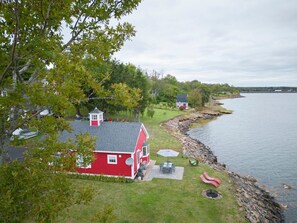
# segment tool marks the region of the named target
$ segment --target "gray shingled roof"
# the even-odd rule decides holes
[[[96,136],[96,147],[95,151],[102,151],[125,152],[134,152],[134,151],[140,131],[142,123],[132,122],[104,122],[99,126],[90,126],[89,122],[83,121],[74,121],[70,123],[73,128],[73,132],[71,133],[63,131],[60,136],[60,140],[64,142],[69,138],[75,139],[75,135],[88,132],[92,136]]]
[[[102,113],[104,112],[101,111],[96,107],[93,111],[89,112],[92,113],[99,113],[97,114]]]
[[[8,151],[7,149],[10,159],[12,160],[16,160],[21,161],[25,158],[24,157],[23,153],[28,150],[28,148],[22,147],[8,147]]]
[[[176,98],[177,102],[188,102],[188,95],[186,94],[177,94],[177,100]]]

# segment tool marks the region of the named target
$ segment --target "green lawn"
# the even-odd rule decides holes
[[[56,222],[74,223],[75,222],[99,222],[94,219],[95,214],[103,211],[104,207],[111,206],[116,217],[115,222],[146,223],[187,222],[246,222],[244,215],[239,209],[233,192],[233,188],[229,181],[226,173],[218,172],[214,170],[207,165],[201,164],[197,167],[192,167],[188,164],[188,160],[180,156],[170,159],[178,166],[182,166],[185,168],[183,180],[157,179],[150,181],[137,181],[133,183],[111,183],[86,180],[72,180],[76,187],[92,186],[95,193],[94,199],[87,205],[75,205],[68,210],[62,213]],[[156,152],[162,148],[171,148],[180,151],[181,147],[181,143],[160,127],[160,122],[181,114],[183,113],[179,111],[168,111],[155,108],[156,112],[153,120],[144,116],[143,121],[150,135],[151,158],[160,162],[164,161],[165,157],[157,157]],[[211,185],[207,185],[201,182],[199,175],[206,170],[210,175],[218,177],[224,182],[218,189],[224,197],[220,200],[211,200],[201,196],[202,190],[213,188]]]
[[[146,116],[142,117],[142,120],[141,120],[144,124],[146,128],[149,133],[150,137],[149,141],[150,145],[151,153],[150,152],[151,159],[159,161],[157,160],[160,158],[156,156],[157,151],[160,149],[166,149],[168,148],[173,149],[179,152],[181,151],[182,146],[179,140],[174,137],[165,129],[161,127],[160,128],[160,123],[164,121],[185,113],[178,110],[173,110],[153,109],[155,110],[155,114],[153,118],[150,118]]]

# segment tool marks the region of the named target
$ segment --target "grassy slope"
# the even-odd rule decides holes
[[[229,181],[226,173],[216,172],[208,166],[203,164],[198,167],[192,167],[188,165],[188,160],[180,156],[172,159],[177,166],[184,166],[185,169],[183,181],[164,179],[154,179],[150,182],[146,181],[138,181],[134,183],[126,184],[116,183],[96,182],[85,180],[72,180],[76,186],[93,186],[96,195],[89,205],[78,205],[74,206],[67,212],[63,213],[57,222],[91,222],[96,212],[102,211],[105,205],[112,205],[115,214],[117,218],[115,222],[144,222],[142,223],[156,222],[246,222],[242,212],[240,212],[234,196],[232,192],[233,188]],[[157,109],[153,119],[143,118],[143,121],[150,135],[151,157],[159,163],[163,162],[165,158],[156,156],[156,152],[161,148],[169,148],[181,151],[181,143],[160,127],[159,123],[182,113],[178,111],[166,111]],[[218,189],[223,195],[222,200],[212,200],[201,197],[202,190],[213,188],[212,186],[204,184],[199,180],[199,175],[207,170],[209,174],[218,177],[224,182]]]

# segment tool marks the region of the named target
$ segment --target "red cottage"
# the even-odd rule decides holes
[[[78,157],[77,162],[78,167],[77,170],[79,173],[94,174],[100,174],[110,176],[119,176],[134,179],[136,175],[141,163],[149,164],[150,160],[149,144],[148,144],[147,140],[149,136],[143,124],[138,122],[103,122],[103,112],[95,108],[95,110],[90,113],[90,122],[82,121],[75,121],[71,122],[74,131],[70,133],[65,131],[61,133],[60,140],[65,141],[69,138],[75,138],[75,135],[88,132],[92,136],[96,136],[96,146],[94,153],[95,160],[87,166],[82,166],[81,157]]]

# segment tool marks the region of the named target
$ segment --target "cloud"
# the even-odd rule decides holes
[[[227,83],[238,86],[277,86],[282,85],[297,86],[297,28],[297,2],[293,0],[249,0],[211,0],[207,1],[197,0],[180,1],[176,0],[144,0],[136,11],[124,19],[134,24],[137,34],[131,41],[127,42],[120,52],[114,56],[124,62],[129,62],[148,70],[156,70],[166,74],[173,74],[179,81],[196,80],[208,83]]]

